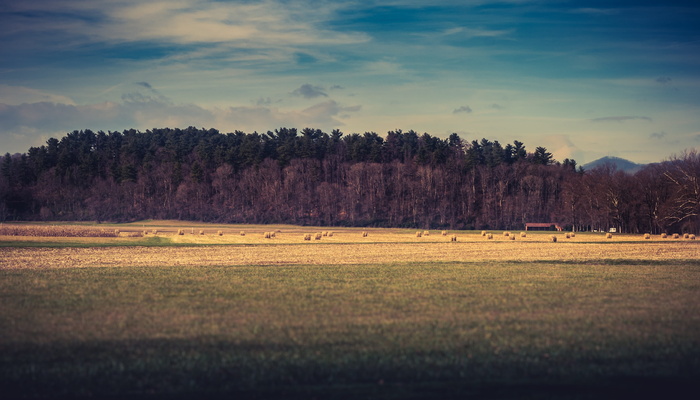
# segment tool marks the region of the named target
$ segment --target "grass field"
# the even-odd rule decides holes
[[[700,374],[700,242],[623,235],[579,234],[552,244],[549,233],[530,233],[513,241],[496,231],[490,241],[477,232],[430,232],[430,236],[416,237],[415,230],[334,229],[334,235],[305,241],[302,235],[331,229],[284,226],[185,225],[181,223],[154,221],[108,227],[120,230],[120,237],[68,237],[0,236],[0,393],[3,398],[330,398],[584,398],[679,397],[687,390],[698,391]],[[265,239],[263,232],[276,231],[275,238]],[[145,235],[130,238],[129,233],[146,231]]]

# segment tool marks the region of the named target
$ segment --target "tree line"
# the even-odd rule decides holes
[[[660,164],[650,164],[632,176],[607,165],[584,172],[571,158],[559,162],[542,146],[531,152],[519,140],[507,145],[486,139],[466,141],[454,133],[444,140],[426,133],[391,131],[384,137],[373,132],[345,134],[338,130],[327,133],[317,129],[282,128],[262,134],[239,132],[222,134],[215,129],[181,129],[126,130],[122,132],[73,131],[60,139],[50,138],[44,146],[30,148],[27,153],[0,157],[0,220],[64,220],[131,221],[143,219],[174,219],[233,223],[281,223],[335,226],[372,226],[465,229],[523,229],[525,222],[556,222],[576,231],[617,229],[623,232],[697,232],[700,225],[700,157],[693,149]]]

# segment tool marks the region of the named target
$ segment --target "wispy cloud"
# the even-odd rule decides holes
[[[295,96],[301,97],[309,99],[320,97],[327,97],[327,95],[322,87],[312,85],[307,83],[296,89],[291,93]]]
[[[611,116],[607,117],[596,118],[589,120],[592,122],[618,122],[618,123],[627,121],[636,120],[641,120],[649,122],[652,122],[652,119],[650,117],[642,116]]]
[[[2,84],[0,84],[0,103],[8,105],[17,105],[25,103],[35,103],[39,102],[60,103],[72,105],[74,104],[73,100],[65,96],[55,94],[31,88],[19,86],[13,86]]]
[[[314,3],[313,12],[309,12],[310,5],[303,1],[292,2],[277,0],[270,0],[259,2],[226,2],[199,0],[156,1],[148,2],[133,0],[84,2],[75,0],[57,1],[38,0],[30,2],[16,2],[8,6],[10,13],[28,17],[11,19],[12,25],[0,29],[13,34],[36,32],[53,32],[62,39],[63,46],[82,45],[89,43],[115,44],[122,43],[155,43],[179,45],[207,45],[223,48],[268,49],[287,49],[291,55],[295,53],[291,48],[302,46],[357,44],[368,41],[370,37],[360,32],[338,31],[325,26],[324,21],[339,7],[332,2]]]
[[[467,114],[472,112],[472,109],[467,105],[465,105],[453,110],[453,114],[463,113],[467,113]]]
[[[655,132],[651,134],[650,133],[650,138],[658,139],[662,139],[667,136],[667,133],[665,132]]]
[[[571,13],[578,14],[601,15],[613,15],[619,13],[619,9],[607,8],[577,8],[572,10],[571,9]]]
[[[251,132],[255,130],[262,131],[280,126],[299,127],[309,126],[324,129],[330,129],[344,125],[343,121],[362,109],[360,105],[347,106],[331,99],[305,108],[294,108],[282,109],[271,106],[272,101],[268,98],[260,100],[256,106],[239,106],[220,108],[208,108],[193,104],[176,104],[158,93],[150,84],[140,82],[133,85],[145,89],[141,91],[136,90],[123,94],[121,102],[105,102],[83,105],[48,102],[25,103],[17,105],[0,104],[0,147],[6,146],[9,142],[26,144],[26,146],[37,145],[49,135],[61,137],[66,133],[78,129],[108,130],[139,129],[147,129],[155,127],[184,127],[191,126],[214,127],[223,131],[241,130]]]

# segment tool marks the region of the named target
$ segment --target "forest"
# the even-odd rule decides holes
[[[507,145],[486,139],[467,141],[455,133],[445,139],[412,131],[391,131],[384,137],[372,132],[347,134],[335,129],[330,134],[317,129],[282,128],[262,134],[241,132],[221,133],[215,129],[181,129],[126,130],[122,132],[73,131],[60,139],[51,138],[43,146],[30,148],[27,153],[0,156],[0,221],[34,220],[120,222],[148,219],[170,219],[233,223],[283,223],[303,225],[402,227],[429,229],[524,229],[525,222],[555,222],[575,231],[616,229],[627,233],[697,232],[700,227],[700,154],[690,149],[661,163],[648,165],[635,174],[628,174],[609,165],[588,170],[578,168],[575,160],[556,161],[544,146],[530,151],[519,140]]]

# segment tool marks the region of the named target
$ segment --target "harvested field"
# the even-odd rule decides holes
[[[194,247],[185,246],[161,247],[133,246],[72,248],[14,247],[4,248],[0,254],[0,269],[63,268],[78,268],[124,266],[209,266],[232,265],[287,265],[302,264],[306,265],[341,264],[376,264],[422,262],[483,262],[492,261],[515,262],[554,261],[580,262],[585,263],[618,260],[633,262],[696,260],[700,258],[700,242],[634,243],[601,244],[595,243],[553,243],[547,242],[505,241],[451,242],[449,238],[440,243],[350,243],[328,244],[329,239],[305,243],[300,235],[293,240],[301,244],[273,244],[220,246],[202,245]]]
[[[478,232],[454,232],[460,241],[439,234],[417,238],[414,230],[339,228],[317,240],[303,240],[311,232],[323,232],[323,228],[282,226],[169,225],[162,222],[113,226],[125,235],[114,237],[1,236],[0,241],[0,391],[4,396],[43,399],[84,397],[103,398],[376,398],[565,398],[676,397],[698,388],[700,373],[700,242],[629,235],[581,234],[553,243],[549,233],[531,233],[514,241],[498,234],[488,241]],[[145,237],[127,237],[130,232],[148,231]]]

